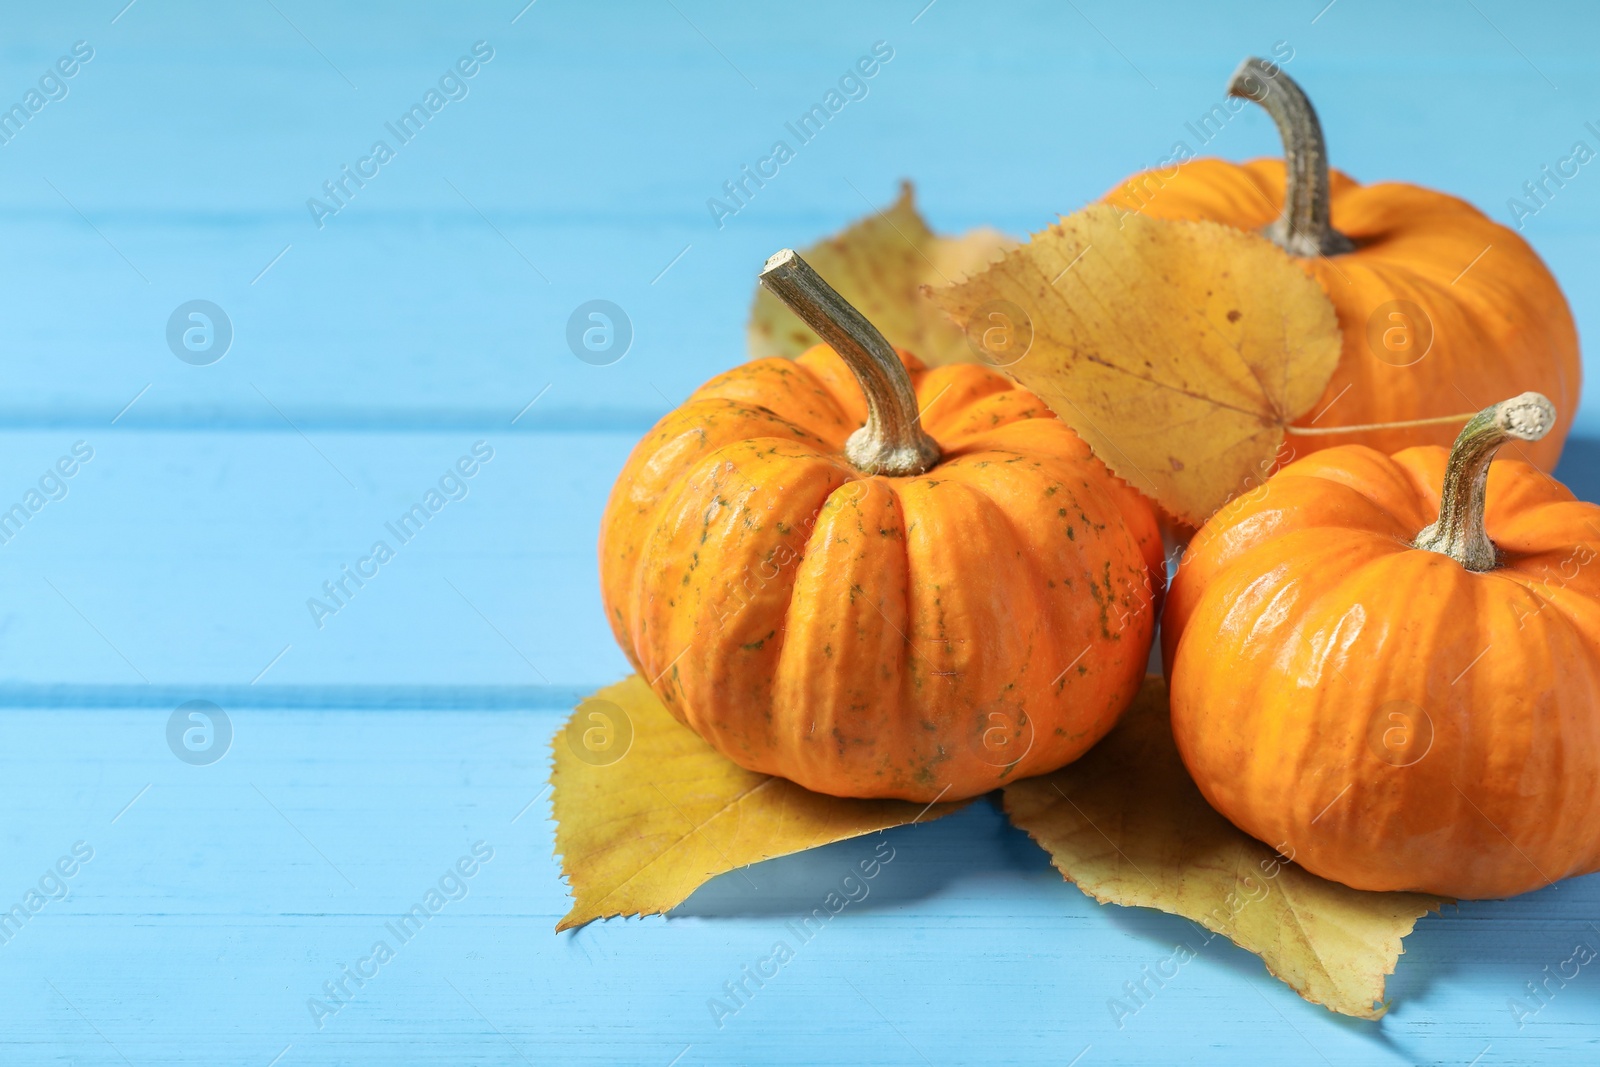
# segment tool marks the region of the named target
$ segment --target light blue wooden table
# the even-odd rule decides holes
[[[73,472],[0,548],[0,902],[27,916],[0,927],[0,1064],[630,1064],[1593,1063],[1600,1055],[1600,970],[1586,967],[1534,1010],[1524,988],[1600,937],[1600,879],[1579,879],[1509,902],[1471,904],[1421,922],[1390,985],[1396,1007],[1380,1025],[1345,1020],[1299,1000],[1248,955],[1217,940],[1119,1029],[1107,1002],[1194,929],[1169,915],[1094,906],[985,802],[945,821],[887,833],[896,857],[862,903],[837,918],[737,1014],[718,1025],[706,1005],[873,846],[848,842],[712,882],[672,915],[551,933],[568,904],[552,853],[547,742],[575,698],[626,673],[599,608],[592,543],[606,491],[635,438],[697,383],[741,359],[746,306],[763,256],[841,227],[913,177],[935,226],[1036,229],[1170,151],[1245,54],[1291,48],[1290,71],[1316,95],[1338,164],[1364,179],[1406,178],[1462,194],[1509,221],[1508,199],[1600,124],[1594,9],[1581,3],[1311,1],[1269,4],[977,4],[964,0],[758,5],[679,0],[583,6],[568,0],[462,5],[100,1],[8,6],[0,18],[0,105],[24,104],[0,148],[0,284],[7,328],[0,368],[0,508],[19,502],[64,455]],[[1589,164],[1523,230],[1566,285],[1584,336],[1600,335],[1600,164]],[[707,205],[879,41],[893,57],[777,175],[720,225]],[[479,442],[493,457],[331,617],[306,607]],[[626,357],[605,366],[577,359],[564,338],[573,309],[596,298],[622,306],[634,331]],[[179,760],[167,737],[175,707],[212,700],[232,723],[226,756],[210,765]],[[194,299],[220,306],[233,334],[222,359],[209,352],[168,346],[168,319]],[[372,975],[371,945],[440,880],[452,900]],[[1233,159],[1275,150],[1266,117],[1247,111],[1205,147]],[[1576,441],[1561,474],[1600,499],[1599,441]],[[1599,373],[1579,429],[1600,439]],[[351,993],[336,1012],[307,1006],[340,980]],[[405,139],[387,129],[424,103]]]

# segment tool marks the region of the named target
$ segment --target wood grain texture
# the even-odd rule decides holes
[[[1600,943],[1588,922],[1600,903],[1600,878],[1583,879],[1510,902],[1470,904],[1421,920],[1388,987],[1395,1008],[1380,1025],[1343,1023],[1270,979],[1259,961],[1171,915],[1096,905],[1052,870],[1044,854],[985,801],[934,823],[886,831],[893,856],[861,899],[803,943],[788,926],[820,905],[876,849],[877,835],[756,866],[711,882],[665,919],[612,920],[559,936],[550,932],[569,904],[551,844],[546,741],[564,722],[564,712],[237,711],[232,751],[208,768],[179,763],[164,744],[165,711],[8,711],[0,790],[8,815],[0,894],[9,908],[78,839],[94,847],[94,858],[0,950],[0,991],[13,1006],[4,1055],[9,1063],[121,1064],[100,1033],[134,1064],[264,1063],[292,1044],[282,1063],[508,1063],[535,1062],[664,1064],[693,1044],[682,1062],[810,1064],[862,1058],[873,1063],[1066,1062],[1089,1044],[1100,1062],[1232,1061],[1370,1063],[1467,1062],[1490,1043],[1501,1063],[1584,1062],[1592,1046],[1597,988],[1587,967],[1519,1030],[1506,1002],[1570,957],[1574,942]],[[387,929],[480,840],[495,856],[404,946]],[[319,1031],[306,1003],[383,938],[398,951]],[[1186,940],[1201,950],[1119,1030],[1107,1003]],[[795,957],[718,1027],[707,1005],[784,939]],[[994,1034],[995,1019],[1016,1021],[1009,1034]]]

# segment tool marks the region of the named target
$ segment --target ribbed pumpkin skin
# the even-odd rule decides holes
[[[1409,420],[1476,410],[1500,398],[1531,390],[1545,394],[1563,414],[1577,410],[1582,369],[1574,321],[1557,283],[1536,253],[1516,234],[1456,197],[1404,183],[1361,185],[1338,171],[1330,172],[1331,224],[1358,244],[1351,254],[1299,260],[1330,296],[1343,333],[1343,357],[1322,398],[1297,424],[1323,427]],[[1177,170],[1138,174],[1107,195],[1107,201],[1155,218],[1217,221],[1245,230],[1259,230],[1277,217],[1284,201],[1283,161],[1270,158],[1239,164],[1206,158],[1189,161]],[[1432,347],[1417,363],[1399,367],[1376,356],[1369,338],[1369,322],[1384,304],[1400,299],[1423,308],[1434,328]],[[1459,424],[1290,439],[1297,455],[1343,444],[1361,443],[1387,453],[1422,444],[1451,445]],[[1548,471],[1554,468],[1572,423],[1568,416],[1541,441],[1524,446],[1525,458]],[[1379,334],[1390,320],[1379,314]]]
[[[1348,445],[1293,463],[1213,518],[1194,539],[1170,590],[1162,628],[1175,736],[1186,764],[1210,803],[1241,828],[1314,872],[1362,890],[1420,890],[1462,898],[1506,897],[1600,865],[1600,507],[1576,501],[1566,489],[1527,463],[1499,459],[1489,469],[1485,529],[1501,551],[1501,567],[1473,574],[1446,555],[1407,546],[1437,515],[1447,451],[1427,445],[1390,456]],[[1431,724],[1432,745],[1424,748],[1422,720],[1411,708],[1420,708]]]
[[[739,765],[834,795],[928,800],[971,796],[1073,760],[1109,730],[1139,688],[1151,644],[1163,572],[1160,540],[1150,506],[1092,457],[1086,445],[1034,396],[991,369],[968,365],[928,370],[905,352],[926,429],[940,444],[944,459],[920,477],[864,477],[843,458],[843,444],[867,417],[861,390],[833,349],[818,345],[796,361],[763,358],[721,375],[660,421],[634,451],[615,485],[603,521],[599,548],[603,599],[618,642],[672,713]]]

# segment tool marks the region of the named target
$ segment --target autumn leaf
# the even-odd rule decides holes
[[[856,222],[838,234],[801,251],[802,256],[895,345],[910,350],[929,365],[975,361],[979,357],[962,333],[921,291],[926,284],[948,284],[986,265],[1016,242],[994,230],[982,227],[955,238],[938,236],[930,230],[915,208],[911,183],[905,181],[894,205]],[[818,337],[771,294],[758,286],[748,329],[748,344],[752,357],[795,357],[819,342]]]
[[[1045,401],[1115,472],[1179,518],[1197,526],[1235,494],[1259,484],[1272,468],[1288,425],[1319,400],[1338,362],[1342,343],[1334,308],[1316,281],[1286,254],[1264,238],[1212,222],[1162,221],[1098,204],[1068,217],[968,280],[933,291],[954,321],[971,327],[990,319],[1031,337],[1031,345],[1004,369]]]
[[[1165,683],[1151,676],[1117,728],[1083,758],[1060,771],[1005,787],[1003,804],[1013,823],[1042,845],[1063,875],[1101,903],[1150,907],[1188,918],[1263,958],[1269,971],[1306,999],[1340,1013],[1371,1020],[1382,1016],[1385,976],[1394,972],[1403,939],[1422,915],[1438,909],[1445,899],[1421,894],[1361,892],[1313,875],[1237,829],[1208,805],[1184,768],[1170,731]]]
[[[849,800],[813,793],[786,780],[741,769],[672,717],[641,677],[634,676],[585,699],[553,742],[553,807],[557,823],[556,848],[574,896],[574,906],[555,928],[560,931],[603,917],[662,913],[679,904],[712,877],[757,862],[900,825],[937,818],[964,807],[967,801],[928,805],[896,800]]]

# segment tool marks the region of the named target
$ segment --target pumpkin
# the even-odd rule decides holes
[[[1600,867],[1600,567],[1600,511],[1527,462],[1492,458],[1503,443],[1535,441],[1556,422],[1549,400],[1531,392],[1481,411],[1465,426],[1451,451],[1420,445],[1388,456],[1359,444],[1332,448],[1291,463],[1212,518],[1193,540],[1171,586],[1162,628],[1174,734],[1185,763],[1208,801],[1236,825],[1317,874],[1366,890],[1415,890],[1461,898],[1505,897]]]
[[[1552,275],[1526,241],[1460,199],[1415,185],[1391,182],[1364,186],[1329,166],[1322,130],[1314,109],[1301,88],[1276,66],[1251,57],[1236,71],[1228,87],[1229,97],[1261,103],[1277,124],[1284,143],[1284,160],[1262,159],[1242,164],[1201,157],[1133,176],[1104,198],[1119,208],[1165,219],[1205,219],[1263,233],[1295,257],[1318,280],[1335,306],[1343,337],[1342,359],[1320,400],[1300,421],[1294,446],[1302,453],[1341,444],[1360,443],[1388,452],[1419,443],[1448,446],[1461,421],[1447,416],[1526,390],[1540,391],[1569,413],[1579,401],[1581,370],[1575,326],[1568,306]],[[1570,425],[1563,425],[1527,450],[1529,460],[1547,471],[1554,468]],[[1433,426],[1372,426],[1432,419]]]
[[[831,795],[928,801],[973,796],[1017,778],[1051,770],[1079,756],[1110,729],[1138,691],[1150,650],[1165,570],[1151,506],[1094,459],[1085,443],[1031,394],[987,366],[955,365],[928,370],[909,353],[898,352],[792,251],[769,259],[761,281],[826,340],[796,359],[762,358],[712,379],[661,420],[636,447],[613,488],[602,523],[599,550],[603,602],[621,648],[671,712],[735,763]]]

